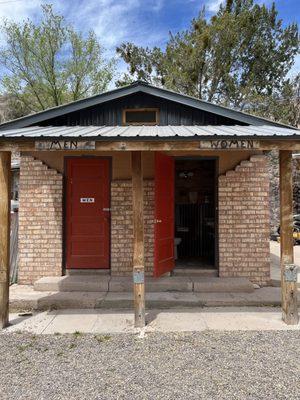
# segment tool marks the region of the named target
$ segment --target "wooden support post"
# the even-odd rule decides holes
[[[8,325],[9,295],[9,259],[10,237],[10,186],[11,164],[11,152],[0,152],[0,330]]]
[[[134,294],[135,323],[135,327],[142,328],[145,326],[145,296],[144,273],[144,227],[143,204],[143,181],[142,160],[141,151],[132,151],[132,183],[133,205],[133,235],[134,239],[133,254],[133,272]]]
[[[279,152],[280,156],[280,237],[281,259],[281,283],[282,305],[282,317],[286,324],[291,325],[297,324],[299,320],[297,306],[297,270],[294,265],[293,244],[293,193],[292,170],[292,151],[286,150],[282,150]]]

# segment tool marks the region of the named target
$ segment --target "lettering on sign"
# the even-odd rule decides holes
[[[35,144],[35,149],[38,150],[48,150],[52,151],[57,150],[91,150],[95,149],[95,141],[90,141],[68,140],[53,140],[51,141],[36,141]]]
[[[95,198],[80,198],[80,203],[93,203],[95,202]]]
[[[244,149],[248,150],[253,149],[259,149],[259,142],[254,140],[248,140],[244,139],[240,140],[227,140],[221,139],[219,140],[214,140],[200,141],[200,147],[201,149],[222,150],[229,150],[240,149],[240,150]]]

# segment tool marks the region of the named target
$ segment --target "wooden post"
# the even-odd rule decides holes
[[[144,276],[144,228],[143,205],[143,181],[142,160],[141,151],[132,151],[132,183],[133,205],[133,237],[134,242],[133,251],[133,272],[134,294],[135,323],[135,327],[142,328],[145,326],[145,299]]]
[[[292,170],[292,151],[286,150],[282,150],[279,152],[280,158],[280,237],[281,259],[281,284],[282,306],[282,317],[284,322],[289,325],[297,324],[299,320],[297,306],[297,270],[294,265],[293,244],[293,193]]]
[[[9,295],[9,259],[10,237],[10,186],[11,164],[11,152],[0,152],[0,330],[8,325]]]

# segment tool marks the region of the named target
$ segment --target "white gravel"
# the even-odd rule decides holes
[[[225,333],[207,331],[195,333],[160,334],[148,334],[143,340],[131,335],[99,336],[78,334],[68,335],[52,335],[6,334],[0,335],[0,400],[17,400],[100,399],[203,399],[207,400],[224,399],[236,400],[243,399],[275,400],[286,399],[300,399],[300,335],[299,331],[277,332],[229,332]]]

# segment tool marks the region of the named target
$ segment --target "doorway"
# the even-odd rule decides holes
[[[175,161],[175,194],[174,255],[176,268],[209,269],[213,269],[217,268],[217,216],[216,210],[217,182],[217,158],[177,158]]]
[[[110,211],[110,163],[109,159],[97,157],[71,157],[66,159],[66,269],[109,269],[109,264]]]

